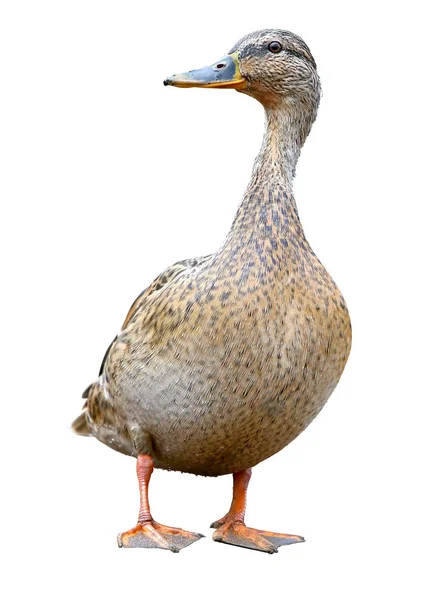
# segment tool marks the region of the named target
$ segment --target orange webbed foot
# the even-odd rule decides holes
[[[126,532],[119,534],[117,538],[118,547],[133,548],[159,548],[169,550],[173,552],[178,552],[184,548],[195,542],[203,536],[202,534],[190,532],[179,528],[170,527],[160,524],[153,520],[139,524]]]
[[[213,540],[215,541],[269,553],[276,553],[280,546],[303,542],[305,541],[302,536],[278,533],[256,529],[248,527],[241,521],[234,521],[225,517],[211,525],[218,527],[213,535]]]

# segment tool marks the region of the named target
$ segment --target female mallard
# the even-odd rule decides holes
[[[266,109],[266,126],[262,147],[257,157],[250,182],[229,233],[222,247],[210,256],[178,262],[163,273],[134,302],[118,336],[107,351],[97,380],[85,391],[85,409],[73,426],[77,433],[94,436],[115,450],[137,457],[137,472],[140,489],[140,512],[137,526],[117,537],[120,547],[157,547],[178,551],[202,536],[160,524],[151,518],[148,501],[148,484],[154,467],[211,476],[234,473],[233,500],[228,514],[214,524],[214,540],[272,553],[281,545],[302,541],[300,536],[274,533],[248,528],[244,523],[247,487],[253,466],[279,451],[299,435],[316,416],[336,387],[350,353],[351,331],[349,315],[341,293],[308,244],[300,222],[291,186],[298,156],[316,116],[320,95],[320,85],[313,56],[301,38],[284,30],[262,30],[242,38],[227,55],[212,66],[168,78],[163,84],[181,87],[232,88],[256,98]]]

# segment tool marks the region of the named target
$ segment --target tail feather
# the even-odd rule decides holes
[[[77,434],[83,436],[90,436],[92,435],[89,423],[87,419],[86,412],[84,411],[73,421],[72,426],[73,431]]]
[[[94,384],[90,384],[84,391],[82,395],[82,399],[87,399],[89,395],[89,393],[93,385]]]

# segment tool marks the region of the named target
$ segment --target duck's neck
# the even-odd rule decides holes
[[[261,149],[255,161],[250,185],[262,184],[271,185],[276,184],[292,190],[292,183],[302,144],[301,123],[296,116],[292,117],[289,111],[276,108],[265,108],[265,130]]]
[[[297,116],[296,111],[293,116],[289,111],[276,108],[266,108],[265,132],[260,152],[256,158],[250,182],[247,188],[226,242],[231,245],[237,243],[244,244],[247,240],[257,236],[264,236],[270,231],[271,235],[281,234],[285,238],[292,231],[295,237],[300,236],[304,237],[299,219],[295,202],[292,191],[292,182],[298,157],[305,138],[303,124]]]

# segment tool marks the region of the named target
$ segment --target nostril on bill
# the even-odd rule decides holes
[[[216,66],[217,69],[222,69],[226,67],[226,64],[224,63],[218,63]]]

